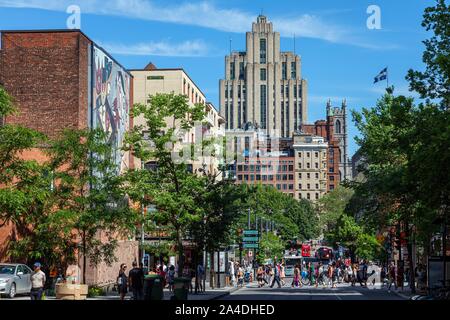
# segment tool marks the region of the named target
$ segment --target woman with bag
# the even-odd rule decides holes
[[[124,301],[126,295],[128,291],[128,278],[125,273],[127,267],[126,264],[121,264],[118,277],[117,278],[118,291],[120,295],[120,300]]]

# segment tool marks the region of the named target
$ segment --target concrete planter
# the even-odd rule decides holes
[[[86,300],[88,293],[88,285],[75,284],[63,283],[58,283],[60,284],[56,284],[56,299],[67,300]]]

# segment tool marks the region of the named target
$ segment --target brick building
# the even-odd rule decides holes
[[[79,30],[46,30],[44,31],[2,31],[0,53],[0,83],[14,99],[20,113],[2,120],[7,124],[19,124],[42,132],[51,138],[55,138],[64,128],[101,128],[107,132],[109,141],[116,147],[116,161],[122,170],[133,166],[133,160],[129,153],[125,153],[120,150],[124,133],[133,125],[130,111],[133,101],[132,76],[116,60]],[[121,240],[117,252],[118,262],[111,267],[104,265],[87,270],[87,282],[100,284],[114,281],[119,264],[123,262],[130,263],[137,258],[137,244],[133,241]],[[14,229],[11,225],[0,230],[0,255],[7,241],[13,240]],[[23,155],[27,158],[43,160],[40,150],[32,150]],[[4,256],[0,256],[0,262],[8,258]]]
[[[303,132],[322,137],[328,142],[327,163],[327,192],[337,187],[340,183],[346,179],[350,180],[352,175],[351,170],[351,163],[347,155],[347,150],[348,146],[347,141],[346,108],[346,102],[343,100],[342,108],[332,107],[330,101],[327,102],[327,120],[319,120],[312,124],[303,124],[301,128]]]

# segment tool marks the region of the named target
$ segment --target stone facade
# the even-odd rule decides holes
[[[252,32],[246,32],[246,52],[233,52],[225,58],[225,79],[220,80],[220,113],[227,120],[226,129],[242,129],[247,123],[251,123],[256,127],[264,130],[269,136],[284,137],[292,137],[293,132],[299,129],[300,125],[307,121],[307,81],[301,77],[301,58],[293,52],[280,52],[280,34],[273,31],[273,24],[264,16],[260,15],[252,27]]]
[[[305,199],[313,201],[319,200],[327,191],[327,153],[328,145],[324,138],[319,136],[315,136],[307,133],[299,132],[300,133],[295,133],[293,138],[294,142],[293,146],[295,159],[295,195],[296,199]]]

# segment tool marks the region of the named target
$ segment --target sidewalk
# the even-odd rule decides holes
[[[228,295],[233,292],[239,289],[235,287],[225,287],[227,288],[212,289],[208,289],[204,292],[196,294],[194,293],[188,293],[188,300],[192,301],[207,300],[216,300]],[[119,300],[119,294],[108,294],[110,295],[88,298],[86,300]],[[173,294],[168,289],[164,289],[164,296],[163,300],[169,300]],[[125,299],[127,300],[131,300],[131,295],[132,294],[128,293]],[[50,301],[51,300],[55,299],[49,297]]]

